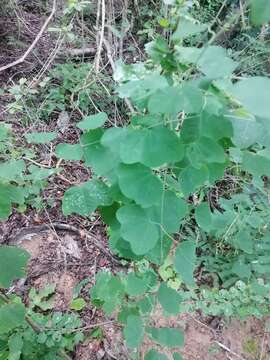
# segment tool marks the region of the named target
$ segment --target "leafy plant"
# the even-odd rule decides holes
[[[239,65],[226,50],[213,44],[216,34],[202,46],[187,46],[189,40],[201,34],[208,39],[208,25],[200,23],[189,16],[188,9],[181,1],[166,1],[166,5],[177,5],[171,9],[171,22],[167,27],[173,32],[170,41],[158,35],[146,48],[149,59],[144,63],[129,65],[119,64],[114,77],[120,82],[117,90],[118,96],[132,102],[130,122],[123,127],[103,128],[109,118],[103,113],[87,116],[77,124],[82,133],[78,144],[60,144],[56,151],[59,157],[71,161],[82,160],[86,167],[91,167],[93,176],[90,180],[80,185],[70,187],[64,194],[62,208],[64,215],[78,214],[89,217],[92,212],[99,211],[108,231],[111,251],[126,261],[132,262],[128,273],[102,272],[98,274],[95,285],[90,292],[92,302],[103,309],[107,316],[117,312],[127,346],[136,355],[146,335],[161,347],[173,348],[183,346],[183,333],[179,328],[154,327],[153,316],[156,306],[160,305],[165,315],[178,315],[187,289],[195,298],[194,309],[202,309],[207,313],[245,316],[252,314],[259,316],[267,311],[266,289],[265,285],[269,279],[269,212],[267,207],[270,171],[269,132],[269,115],[270,79],[263,77],[240,78],[233,76]],[[201,290],[199,300],[196,296],[198,285],[194,273],[199,267],[208,272],[217,272],[220,278],[218,285],[235,287],[211,292]],[[208,195],[219,180],[223,182],[225,169],[230,176],[240,176],[241,180],[235,193],[217,197],[216,204],[210,203]],[[251,5],[251,19],[255,25],[268,21],[268,14],[258,12],[258,6],[269,6],[264,0],[252,0]],[[166,359],[165,355],[151,348],[144,359]],[[256,313],[253,307],[254,301],[260,301],[263,308]],[[84,304],[78,298],[74,305],[79,310]],[[240,12],[235,15],[235,20],[242,16]],[[247,304],[239,303],[240,296]],[[174,359],[180,357],[174,352]],[[227,307],[230,301],[233,307]]]
[[[0,355],[1,359],[37,359],[38,357],[45,360],[62,359],[70,359],[65,351],[72,351],[77,344],[84,339],[83,333],[77,329],[81,327],[82,323],[78,315],[74,314],[64,314],[60,312],[52,312],[53,304],[50,298],[54,293],[55,285],[49,285],[39,292],[32,288],[29,293],[29,305],[27,308],[22,302],[19,296],[13,295],[8,296],[4,294],[4,289],[10,287],[13,281],[26,275],[25,269],[29,256],[26,251],[15,247],[5,246],[1,246],[0,249],[0,340]]]
[[[60,169],[46,168],[38,165],[34,159],[36,158],[36,148],[27,148],[27,145],[21,145],[16,143],[15,137],[10,128],[5,124],[1,124],[0,127],[0,219],[6,219],[10,214],[15,203],[19,211],[24,211],[29,204],[37,209],[41,209],[44,205],[39,193],[47,186],[47,179],[51,176],[60,171]],[[56,137],[57,133],[46,133],[30,133],[26,135],[27,142],[35,144],[44,144],[49,142]]]

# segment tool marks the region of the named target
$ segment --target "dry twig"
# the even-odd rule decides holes
[[[38,42],[45,31],[47,27],[54,15],[56,10],[56,0],[53,0],[53,5],[52,10],[49,16],[43,25],[41,29],[32,43],[22,57],[8,64],[1,67],[0,68],[0,72],[1,72],[24,62],[25,60],[34,48]]]

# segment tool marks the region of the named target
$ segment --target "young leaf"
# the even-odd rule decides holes
[[[102,181],[98,180],[90,180],[82,185],[70,187],[65,193],[62,202],[62,210],[65,216],[75,213],[79,214],[83,216],[88,216],[91,212],[95,211],[98,206],[108,206],[112,204],[112,201],[109,195],[109,189]]]
[[[55,132],[32,132],[34,133],[29,133],[25,135],[26,138],[28,143],[39,144],[43,144],[48,143],[52,141],[57,137],[57,133]]]
[[[183,332],[179,329],[163,327],[165,328],[155,328],[151,327],[146,329],[147,333],[151,335],[152,339],[159,343],[160,345],[165,346],[171,348],[178,347],[182,347],[184,344],[184,337]]]
[[[146,212],[140,206],[134,205],[125,205],[118,210],[116,215],[118,220],[121,224],[121,229],[120,233],[123,238],[130,243],[133,252],[137,255],[141,255],[145,254],[153,248],[154,248],[159,238],[159,234],[158,227],[151,222],[148,218]]]
[[[16,328],[21,326],[24,322],[26,312],[25,307],[23,304],[18,303],[14,304],[6,304],[1,306],[0,309],[0,335],[2,334],[6,334],[12,330]]]
[[[131,199],[133,199],[135,202],[143,207],[149,207],[156,204],[160,201],[162,193],[162,184],[160,180],[153,174],[151,170],[143,165],[138,164],[130,165],[125,165],[121,164],[117,170],[117,174],[119,179],[119,184],[120,188],[124,195]]]
[[[81,160],[83,155],[83,151],[81,145],[79,144],[67,144],[63,143],[57,145],[55,151],[57,156],[65,160],[70,160],[77,161]]]
[[[82,298],[77,298],[73,300],[70,305],[70,309],[78,311],[82,310],[86,305],[86,303],[84,299]]]
[[[160,303],[163,309],[169,314],[176,315],[179,313],[180,309],[180,300],[181,300],[180,296],[177,292],[177,291],[173,289],[168,287],[166,283],[161,283],[160,287],[159,288],[157,296]]]
[[[181,278],[185,283],[189,285],[193,285],[195,284],[193,276],[193,274],[196,264],[196,256],[195,252],[196,248],[196,243],[193,241],[187,240],[189,241],[184,241],[177,247],[175,255],[174,264],[176,270],[181,277]]]
[[[103,112],[100,112],[100,113],[93,115],[86,116],[84,119],[77,124],[78,127],[83,130],[90,130],[98,128],[104,125],[108,118],[107,114]]]
[[[141,317],[134,315],[129,315],[127,319],[127,323],[123,330],[124,336],[126,343],[129,348],[136,348],[142,343],[144,335],[144,330],[143,323]]]
[[[25,269],[30,256],[25,250],[12,246],[2,245],[0,247],[0,287],[9,288],[14,280],[25,276]]]

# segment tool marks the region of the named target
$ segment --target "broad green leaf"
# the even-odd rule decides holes
[[[184,148],[180,140],[174,132],[165,127],[156,127],[152,129],[130,129],[122,140],[120,148],[120,156],[123,163],[128,164],[138,163],[139,162],[150,167],[157,167],[169,162],[171,163],[179,161],[184,157]]]
[[[152,350],[148,351],[144,358],[144,360],[168,360],[167,356],[163,354],[160,353],[154,349],[150,349]]]
[[[22,335],[18,333],[12,334],[8,341],[9,351],[9,360],[19,360],[21,355],[21,353],[23,346],[23,342]]]
[[[111,127],[113,128],[106,129],[106,130],[101,138],[100,142],[104,147],[108,147],[112,152],[119,154],[120,150],[120,147],[128,132],[129,132],[129,128]]]
[[[200,112],[203,106],[203,94],[201,90],[197,88],[190,85],[186,85],[183,87],[170,87],[160,90],[151,96],[148,103],[148,108],[150,113],[155,114],[176,114],[181,111],[185,111],[187,113],[196,113]]]
[[[57,145],[55,151],[57,156],[65,160],[72,160],[77,161],[81,160],[83,155],[83,151],[81,145],[79,144],[67,144],[63,143]]]
[[[165,127],[155,127],[154,129],[148,130],[145,139],[141,162],[145,165],[151,167],[157,167],[165,164],[166,163],[173,163],[182,160],[184,155],[184,147],[177,136],[174,132]]]
[[[243,279],[247,279],[250,278],[251,274],[251,268],[250,264],[247,264],[243,262],[241,258],[240,258],[233,264],[232,268],[232,272],[236,274],[239,278]]]
[[[147,333],[151,335],[152,339],[159,343],[160,345],[165,346],[171,348],[178,347],[182,347],[184,344],[184,336],[183,332],[179,329],[165,327],[163,328],[156,328],[152,327],[146,329]]]
[[[181,278],[186,284],[194,286],[193,285],[195,284],[193,276],[193,272],[194,272],[196,264],[196,252],[195,254],[196,247],[196,243],[193,241],[187,240],[189,241],[184,241],[180,243],[176,250],[174,261],[174,265],[177,272],[181,277]]]
[[[185,63],[190,64],[196,64],[200,71],[202,71],[208,78],[212,79],[216,79],[230,76],[239,64],[227,56],[227,50],[219,46],[209,46],[207,47],[201,49],[189,47],[179,47],[177,52],[179,60]]]
[[[162,196],[160,203],[158,205],[148,209],[147,210],[148,215],[152,222],[160,226],[161,231],[165,232],[165,234],[174,233],[178,231],[180,227],[180,221],[186,216],[187,212],[187,207],[186,202],[182,199],[176,196],[174,192],[169,191],[165,191]]]
[[[26,138],[28,143],[39,144],[43,144],[48,143],[52,141],[57,137],[57,133],[55,132],[33,132],[25,135]]]
[[[179,313],[180,309],[180,303],[181,299],[179,293],[178,295],[177,291],[167,286],[167,284],[163,282],[160,286],[157,295],[158,300],[160,303],[164,311],[169,314],[176,315]]]
[[[134,305],[124,305],[121,309],[120,313],[118,315],[117,319],[120,323],[125,324],[127,324],[127,320],[130,315],[140,316],[138,308],[133,306]]]
[[[97,175],[101,175],[108,176],[118,165],[119,161],[118,156],[109,149],[101,144],[100,141],[103,135],[104,130],[99,128],[86,133],[81,136],[81,142],[86,166],[91,166]]]
[[[82,310],[86,305],[86,303],[84,299],[82,298],[77,298],[73,300],[72,301],[70,305],[70,309],[78,311]]]
[[[156,204],[160,201],[162,193],[162,184],[159,178],[152,173],[151,169],[150,169],[143,165],[138,164],[130,165],[125,165],[121,164],[117,170],[117,173],[119,181],[119,186],[123,194],[127,197],[134,200],[135,202],[143,207],[149,207]]]
[[[70,187],[65,193],[62,202],[62,210],[65,216],[69,215],[73,213],[79,214],[83,216],[88,216],[91,212],[95,211],[97,207],[102,206],[108,206],[112,204],[112,201],[109,195],[109,189],[102,181],[98,180],[91,180],[81,185]]]
[[[195,35],[204,31],[207,30],[207,25],[203,24],[196,23],[195,20],[193,20],[185,18],[180,18],[177,28],[174,33],[173,32],[172,38],[175,42],[186,38],[190,36]]]
[[[259,122],[254,119],[250,119],[249,117],[242,117],[233,115],[229,117],[233,127],[233,134],[232,141],[237,147],[242,148],[247,148],[250,146],[260,142],[262,140],[264,131],[263,126]]]
[[[23,173],[25,170],[25,164],[23,160],[11,160],[11,161],[0,163],[0,178],[4,179],[5,180],[12,181],[21,180],[23,175]]]
[[[153,309],[155,302],[155,296],[153,295],[148,295],[146,296],[145,296],[140,300],[137,303],[137,304],[139,308],[141,313],[144,314],[149,314]]]
[[[135,101],[141,101],[147,98],[158,90],[167,87],[168,85],[167,79],[165,77],[158,74],[150,74],[152,75],[147,75],[144,79],[128,81],[128,82],[118,87],[117,90],[120,98],[131,98]]]
[[[26,275],[26,271],[25,271],[27,263],[30,257],[30,256],[25,250],[13,246],[1,245],[0,248],[0,287],[6,288],[10,287],[13,281],[17,279],[22,278]]]
[[[233,240],[233,245],[240,249],[246,253],[248,254],[252,254],[253,252],[253,240],[250,233],[246,230],[243,230],[238,232]]]
[[[144,255],[145,258],[151,262],[157,265],[161,265],[167,257],[171,248],[172,242],[172,238],[169,236],[164,236],[159,238],[157,243],[154,248],[150,250],[147,254]]]
[[[217,115],[210,114],[204,111],[199,115],[194,116],[190,116],[185,120],[181,129],[181,138],[183,142],[188,143],[194,142],[201,137],[209,138],[215,141],[219,140],[223,138],[231,138],[233,135],[233,128],[230,120],[227,118],[220,115],[216,116]]]
[[[245,170],[249,172],[256,177],[260,177],[264,175],[266,176],[270,176],[270,159],[260,155],[249,152],[245,152],[243,158],[242,165]]]
[[[118,210],[116,215],[118,220],[121,224],[121,229],[120,233],[123,238],[130,243],[133,252],[137,255],[141,255],[145,254],[149,251],[154,248],[159,238],[159,231],[158,227],[154,224],[150,222],[144,209],[139,206],[135,205],[125,205]]]
[[[195,218],[197,223],[203,230],[208,231],[211,229],[212,222],[212,218],[211,213],[209,206],[207,202],[202,202],[195,210]]]
[[[139,347],[143,340],[144,334],[144,330],[143,323],[141,317],[134,315],[129,315],[127,319],[127,323],[123,331],[125,340],[128,348],[135,348]]]
[[[6,304],[1,306],[0,309],[0,335],[9,333],[12,330],[23,325],[25,317],[26,312],[25,307],[23,304],[16,303],[12,304]]]
[[[0,219],[6,219],[11,213],[12,207],[12,203],[18,204],[22,205],[24,203],[25,195],[25,191],[23,187],[17,187],[12,185],[6,184],[4,184],[0,182]]]
[[[204,50],[203,48],[200,59],[198,61],[198,65],[201,71],[208,77],[213,79],[226,77],[230,76],[239,64],[227,56],[227,50],[219,46],[209,46]]]
[[[209,185],[214,185],[216,181],[222,179],[224,176],[224,174],[227,164],[228,166],[227,162],[223,162],[225,163],[209,163],[208,162],[207,167],[209,174]]]
[[[209,173],[208,169],[205,165],[198,169],[197,169],[191,166],[186,167],[180,174],[179,177],[179,181],[181,188],[181,189],[185,196],[187,196],[192,193],[194,192],[204,185],[208,181],[209,177]]]
[[[146,277],[140,278],[134,273],[129,273],[126,280],[126,291],[129,296],[138,296],[142,295],[146,292],[148,287],[149,281]]]
[[[269,0],[251,0],[251,20],[253,23],[253,24],[257,26],[265,24],[269,22],[270,22],[270,4]]]
[[[208,163],[224,163],[226,159],[225,156],[224,149],[216,142],[209,138],[205,137],[201,137],[195,142],[189,145],[187,151],[187,155],[190,162],[193,167],[197,169]]]
[[[238,81],[234,86],[231,91],[236,98],[244,107],[247,110],[251,113],[260,117],[270,119],[270,104],[269,100],[270,96],[270,79],[266,77],[251,77],[244,80]]]
[[[93,115],[86,116],[84,119],[77,124],[77,127],[83,130],[90,130],[98,128],[104,125],[108,118],[107,114],[103,112],[100,112],[100,113]]]

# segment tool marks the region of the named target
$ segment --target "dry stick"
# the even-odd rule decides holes
[[[40,232],[50,231],[52,226],[52,228],[56,231],[56,230],[67,231],[72,232],[82,237],[83,235],[88,239],[100,250],[106,255],[115,263],[119,265],[122,263],[114,257],[96,238],[82,230],[79,229],[74,226],[68,224],[60,223],[51,223],[51,227],[47,224],[39,226],[36,226],[24,229],[15,237],[14,242],[16,243],[20,243],[26,236],[30,234],[34,234]]]
[[[238,358],[238,359],[245,360],[243,357],[236,353],[226,346],[218,341],[213,341],[224,350],[227,352],[228,352]]]
[[[33,42],[24,54],[23,56],[13,62],[10,63],[1,67],[0,68],[0,72],[1,72],[19,64],[23,62],[24,62],[27,57],[31,52],[38,42],[45,31],[49,23],[53,17],[55,13],[56,9],[56,0],[54,0],[53,3],[53,5],[51,13],[47,19],[39,32]]]
[[[32,328],[36,333],[41,333],[43,330],[42,326],[41,328],[37,323],[35,323],[29,315],[25,315],[25,319],[26,321]],[[62,349],[58,351],[58,355],[64,359],[67,360],[71,360],[71,357]],[[1,293],[0,294],[0,299],[6,303],[7,304],[11,303],[10,302],[10,299],[5,294]]]
[[[95,64],[95,68],[96,72],[99,72],[100,61],[101,53],[103,45],[104,36],[105,26],[105,16],[106,12],[105,7],[105,0],[102,0],[102,8],[101,21],[101,25],[100,38],[99,45],[97,50],[97,54]]]
[[[103,42],[106,48],[108,59],[110,63],[111,67],[113,71],[114,72],[116,68],[115,64],[113,60],[110,46],[107,40],[105,39],[104,38]],[[131,103],[129,100],[130,99],[125,98],[124,100],[131,113],[136,113],[136,112]]]

